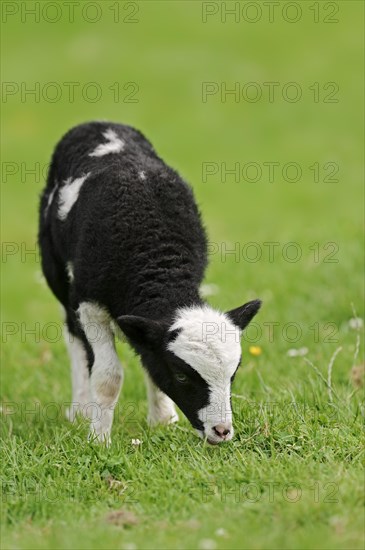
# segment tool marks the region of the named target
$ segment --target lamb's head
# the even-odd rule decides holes
[[[201,436],[214,444],[232,439],[233,433],[231,401],[231,385],[241,359],[240,337],[244,329],[258,311],[262,302],[254,300],[226,313],[219,312],[205,305],[179,309],[172,324],[135,316],[123,316],[118,319],[119,325],[141,357],[144,366],[157,386],[177,404]]]

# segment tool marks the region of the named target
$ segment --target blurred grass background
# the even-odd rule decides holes
[[[228,15],[226,24],[222,22],[222,2],[210,3],[217,12],[202,22],[204,3],[191,1],[150,1],[134,2],[96,2],[101,17],[93,24],[81,16],[86,1],[75,7],[75,21],[70,23],[65,3],[58,2],[63,17],[56,23],[49,23],[41,13],[39,23],[23,10],[34,9],[34,2],[3,2],[2,65],[2,237],[3,243],[2,278],[2,322],[24,323],[26,327],[60,320],[58,306],[41,280],[39,263],[24,251],[33,249],[36,243],[38,198],[44,182],[42,176],[23,173],[38,164],[41,168],[48,163],[55,144],[71,126],[88,120],[107,119],[133,125],[145,133],[164,160],[178,170],[194,189],[211,241],[221,247],[256,242],[264,254],[259,262],[236,261],[232,254],[223,262],[219,252],[212,255],[206,281],[218,285],[218,293],[209,300],[219,308],[232,308],[255,296],[265,300],[259,322],[280,322],[280,328],[272,344],[266,329],[258,342],[264,352],[256,361],[243,359],[249,368],[240,375],[237,391],[252,396],[259,395],[260,384],[255,369],[276,396],[286,387],[308,379],[308,365],[287,359],[287,348],[308,346],[311,360],[325,369],[338,344],[345,348],[332,377],[347,389],[356,336],[348,327],[353,303],[358,315],[363,318],[363,56],[362,52],[363,2],[349,0],[329,3],[300,1],[302,16],[297,23],[286,22],[281,12],[288,2],[280,2],[272,23],[262,2],[262,18],[254,24]],[[3,348],[3,398],[10,400],[45,400],[69,393],[68,368],[63,343],[35,342],[31,335],[22,342],[21,331],[5,340]],[[231,166],[255,161],[265,170],[259,182],[235,181],[231,175],[224,184],[219,173],[203,182],[202,165],[208,162]],[[219,93],[202,101],[203,82],[225,83],[228,89],[254,81],[262,88],[262,99],[254,103],[229,97],[223,103]],[[130,351],[123,346],[122,358],[132,364],[133,376],[127,376],[122,396],[144,402],[141,372]],[[283,181],[279,167],[274,183],[269,183],[263,162],[298,163],[304,173],[297,183]],[[329,161],[338,165],[338,182],[325,182],[323,169],[318,183],[309,167],[317,162],[322,166]],[[304,94],[296,104],[284,101],[280,92],[287,82],[297,82]],[[303,256],[296,264],[283,260],[281,252],[287,242],[298,242]],[[281,329],[286,322],[299,323],[304,332],[294,345],[282,336]],[[337,103],[324,103],[324,84],[334,81],[338,86]],[[98,102],[87,101],[80,91],[93,82],[102,93]],[[42,97],[51,81],[61,90],[61,97],[53,103]],[[336,324],[336,341],[327,343],[324,326],[328,322]],[[270,262],[263,242],[279,242],[274,261]],[[323,248],[328,242],[336,244],[335,264],[322,261],[331,250]],[[265,82],[279,82],[273,103],[269,102]],[[21,89],[39,87],[39,97],[21,94]],[[66,82],[76,83],[74,101],[70,101]],[[312,85],[319,82],[320,102],[314,102]],[[320,337],[315,343],[311,326],[320,323]],[[50,349],[56,365],[57,378],[51,361],[41,359]],[[314,261],[313,243],[319,243],[320,261]],[[126,102],[126,95],[136,88],[135,103]],[[335,23],[324,23],[335,5]],[[246,3],[226,2],[227,8],[239,3],[240,13]],[[320,22],[313,22],[315,3]],[[117,82],[120,95],[118,102],[114,96]],[[48,19],[56,17],[49,6]],[[19,251],[8,255],[11,245]],[[89,20],[96,13],[90,7]],[[39,2],[42,10],[48,2]]]
[[[264,275],[262,264],[242,262],[223,270],[236,284],[226,286],[220,298],[224,306],[241,299],[254,280],[257,291],[272,287],[273,279],[278,278],[280,302],[290,293],[290,300],[300,300],[305,288],[314,301],[324,302],[318,313],[336,317],[340,306],[347,309],[360,293],[359,269],[361,260],[354,248],[359,241],[362,221],[361,180],[362,93],[361,48],[362,7],[360,2],[339,2],[338,23],[313,23],[314,15],[307,2],[300,3],[303,15],[297,23],[287,23],[281,16],[283,3],[277,8],[275,21],[270,23],[265,11],[258,23],[234,22],[233,16],[221,23],[221,12],[202,21],[202,2],[148,2],[119,4],[119,23],[112,22],[116,14],[109,2],[99,3],[100,21],[92,23],[81,20],[81,8],[75,10],[75,23],[69,23],[65,6],[59,23],[35,22],[29,14],[21,24],[21,10],[3,25],[3,80],[28,89],[40,87],[39,97],[18,93],[3,96],[3,160],[31,169],[37,161],[41,167],[48,163],[54,145],[64,132],[77,123],[94,119],[110,119],[134,125],[146,134],[162,157],[193,184],[212,242],[299,242],[309,259],[308,247],[315,242],[335,242],[339,245],[338,264],[306,265],[305,261],[277,266],[281,255]],[[26,175],[24,184],[20,180],[21,168],[13,176],[7,174],[3,163],[3,240],[32,246],[36,239],[38,195],[43,185],[43,177]],[[222,184],[218,175],[202,183],[202,166],[204,162],[226,163],[229,168],[235,163],[258,162],[264,170],[260,182],[235,182],[231,176]],[[255,103],[235,102],[232,95],[223,104],[218,93],[202,103],[202,83],[208,81],[232,87],[236,83],[257,82],[263,91],[263,98]],[[16,255],[13,263],[10,256],[4,270],[4,284],[8,281],[5,306],[7,314],[23,316],[25,303],[17,284],[13,285],[15,272],[27,272],[28,265],[20,265]],[[262,162],[298,162],[304,174],[298,183],[285,182],[279,175],[271,185]],[[337,103],[315,103],[309,87],[316,83],[338,83]],[[338,183],[314,182],[310,165],[334,162],[339,166]],[[296,81],[304,92],[297,104],[284,101],[281,95],[283,84]],[[22,277],[22,289],[39,304],[39,291],[30,277]],[[93,96],[93,88],[84,88],[93,81],[101,92],[100,100],[90,103],[82,96],[81,89]],[[279,82],[274,103],[269,103],[264,82]],[[43,93],[52,97],[55,89],[46,87],[52,81],[62,90],[60,100],[53,103],[42,98]],[[122,102],[133,88],[122,89],[129,82],[139,89],[133,97],[136,103]],[[65,82],[76,82],[74,102],[70,102]],[[349,281],[333,299],[333,291],[345,278]],[[114,96],[117,81],[120,93],[119,103]],[[45,12],[49,20],[55,17],[56,11]],[[88,19],[99,13],[89,8]],[[136,23],[124,23],[123,19],[136,19]],[[330,12],[321,10],[320,20]],[[325,289],[320,279],[329,281]],[[24,3],[30,9],[33,2]]]

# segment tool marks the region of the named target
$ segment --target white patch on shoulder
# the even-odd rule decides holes
[[[66,267],[66,271],[70,282],[72,283],[74,280],[74,270],[72,262],[70,261],[71,262],[67,262]]]
[[[112,153],[117,153],[121,152],[124,148],[125,142],[117,136],[116,132],[111,129],[109,129],[102,134],[107,141],[107,143],[102,144],[98,145],[94,151],[88,155],[91,157],[100,157]]]
[[[58,216],[60,220],[65,220],[68,214],[76,201],[77,201],[81,187],[90,174],[90,172],[85,175],[81,177],[74,179],[68,178],[65,182],[63,187],[61,187],[59,194],[59,199]]]
[[[146,175],[144,171],[140,171],[139,174],[140,181],[141,180],[143,181],[146,180]]]
[[[168,349],[196,370],[208,385],[210,392],[210,401],[207,407],[202,408],[197,415],[203,423],[205,434],[211,439],[215,438],[213,427],[223,423],[230,426],[231,431],[229,439],[233,436],[231,404],[230,399],[231,378],[237,368],[241,354],[240,338],[241,332],[224,313],[215,310],[207,306],[186,308],[178,310],[176,319],[170,330],[180,329],[176,339],[168,344]]]

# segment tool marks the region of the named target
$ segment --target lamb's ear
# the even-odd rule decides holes
[[[262,301],[258,299],[248,302],[241,306],[226,313],[232,322],[242,330],[249,324],[252,319],[258,312],[261,306]]]
[[[117,321],[119,326],[123,332],[132,343],[139,345],[151,347],[160,343],[163,338],[166,331],[166,327],[164,323],[143,317],[130,315],[125,315],[118,318]]]

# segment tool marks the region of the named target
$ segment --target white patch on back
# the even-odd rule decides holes
[[[61,187],[59,194],[59,199],[58,216],[60,220],[65,220],[69,212],[76,201],[77,201],[81,187],[90,174],[90,172],[84,176],[77,178],[72,181],[69,177],[65,182],[63,187]]]
[[[74,270],[72,262],[67,262],[66,267],[66,271],[70,282],[72,283],[74,280]]]
[[[140,181],[141,180],[143,181],[146,180],[146,175],[144,171],[140,171],[139,174]]]
[[[210,404],[199,411],[198,415],[204,426],[205,432],[208,436],[215,425],[222,423],[231,423],[232,415],[230,400],[230,393],[231,379],[238,365],[241,353],[240,338],[240,330],[230,320],[226,315],[207,306],[200,307],[184,308],[179,310],[175,321],[170,330],[181,329],[175,340],[168,344],[168,349],[196,370],[209,386],[210,394]]]
[[[125,143],[123,140],[118,137],[116,133],[111,129],[109,129],[105,132],[103,132],[103,136],[108,142],[103,144],[98,145],[94,151],[88,155],[91,157],[100,157],[112,153],[119,153],[124,149]]]

